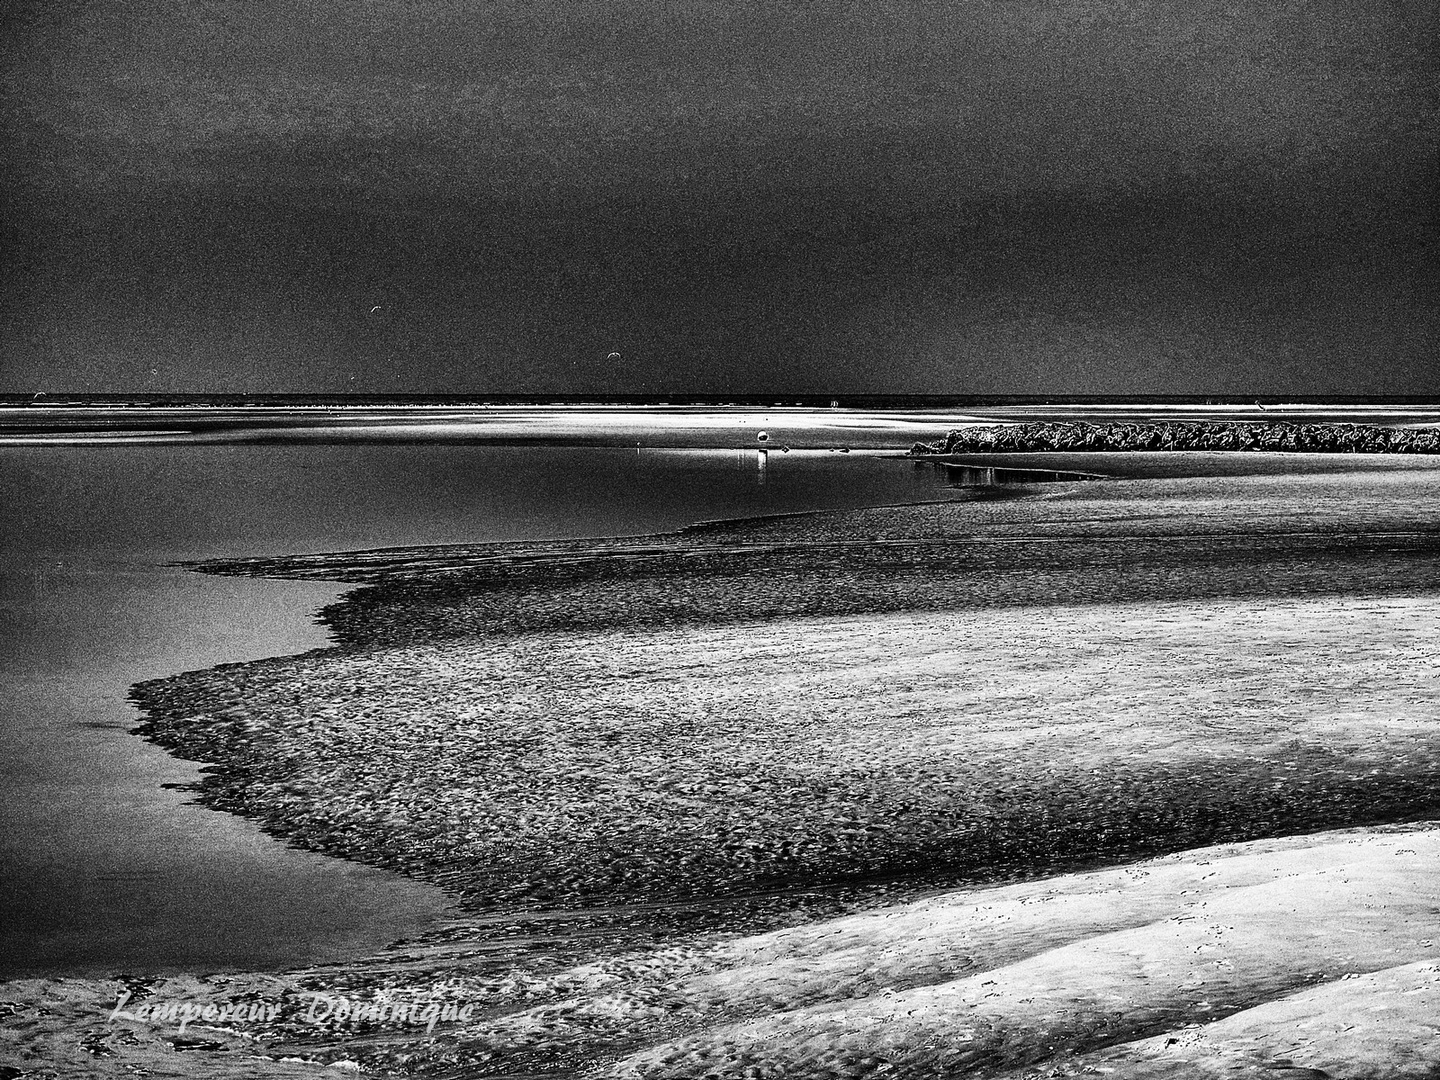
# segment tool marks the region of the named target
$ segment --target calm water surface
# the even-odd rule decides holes
[[[311,613],[340,591],[325,583],[212,578],[164,568],[168,561],[211,556],[358,549],[398,545],[647,533],[709,519],[946,498],[943,475],[888,456],[815,452],[757,452],[511,447],[416,442],[391,445],[239,445],[193,444],[0,447],[0,663],[6,692],[0,702],[0,855],[3,865],[0,976],[281,968],[369,951],[433,924],[447,910],[444,895],[393,875],[285,848],[240,819],[194,807],[172,785],[193,781],[198,767],[175,760],[129,733],[138,716],[125,700],[128,686],[139,680],[219,663],[299,652],[325,643]]]

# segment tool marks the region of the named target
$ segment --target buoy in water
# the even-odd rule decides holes
[[[769,438],[768,433],[764,431],[760,431],[757,435],[757,441],[762,443],[767,442]]]

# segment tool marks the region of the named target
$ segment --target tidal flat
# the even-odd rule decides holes
[[[48,1053],[103,1076],[135,1063],[157,1075],[314,1075],[317,1063],[427,1075],[809,1076],[1266,1075],[1278,1067],[1370,1076],[1435,1075],[1440,764],[1435,627],[1440,620],[1440,467],[1421,459],[1249,456],[1245,467],[1207,468],[1207,457],[1171,453],[1125,480],[1022,486],[991,497],[711,524],[651,537],[421,548],[206,562],[206,572],[334,579],[360,586],[323,611],[337,643],[305,654],[189,673],[136,686],[145,736],[207,768],[194,796],[207,806],[244,815],[291,844],[394,870],[447,889],[464,913],[442,930],[365,960],[287,974],[11,984],[3,1060],[33,1071]],[[74,1025],[125,986],[137,1000],[176,997],[290,1002],[273,1022],[191,1030],[192,1046],[155,1024],[96,1024],[77,1051]],[[427,994],[476,1006],[470,1018],[426,1032],[375,1022],[307,1021],[301,1002],[315,992],[374,1002]],[[1115,463],[1071,453],[1073,467],[1107,474]]]

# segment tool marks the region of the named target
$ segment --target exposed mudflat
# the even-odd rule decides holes
[[[800,903],[789,891],[848,885],[906,888],[1052,872],[1088,862],[1364,821],[1440,815],[1440,744],[1432,714],[1439,601],[1426,597],[1067,605],[612,630],[535,630],[520,636],[460,637],[227,668],[144,688],[149,734],[186,755],[216,762],[199,791],[208,804],[254,817],[276,834],[317,849],[394,868],[453,890],[472,911],[508,905],[603,905],[779,891],[766,905]]]
[[[148,738],[210,766],[196,796],[302,846],[396,869],[447,888],[470,914],[443,932],[360,963],[288,975],[202,979],[195,994],[273,996],[289,1007],[208,1049],[168,1050],[155,1025],[101,1025],[97,1070],[182,1052],[200,1075],[255,1052],[451,1076],[580,1071],[636,1076],[1028,1075],[1025,1070],[1114,1070],[1121,1076],[1259,1075],[1286,1062],[1328,1076],[1353,1031],[1361,1076],[1436,1075],[1434,942],[1440,911],[1440,731],[1435,710],[1440,612],[1440,469],[1377,469],[1039,486],[1017,498],[730,523],[637,540],[379,552],[218,564],[210,570],[341,577],[370,583],[325,611],[340,644],[300,656],[211,669],[137,686]],[[78,1018],[119,984],[10,984],[7,1063],[64,1043]],[[474,1016],[429,1035],[378,1023],[309,1023],[300,1003],[312,989],[373,1000],[423,991],[477,1004]],[[172,983],[138,981],[151,998],[176,994]]]

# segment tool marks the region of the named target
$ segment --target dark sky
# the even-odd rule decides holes
[[[5,30],[4,304],[0,312],[0,391],[734,392],[1371,394],[1440,393],[1436,201],[1440,138],[1440,26],[1435,3],[1418,0],[902,0],[773,2],[548,0],[29,0],[9,6]]]

